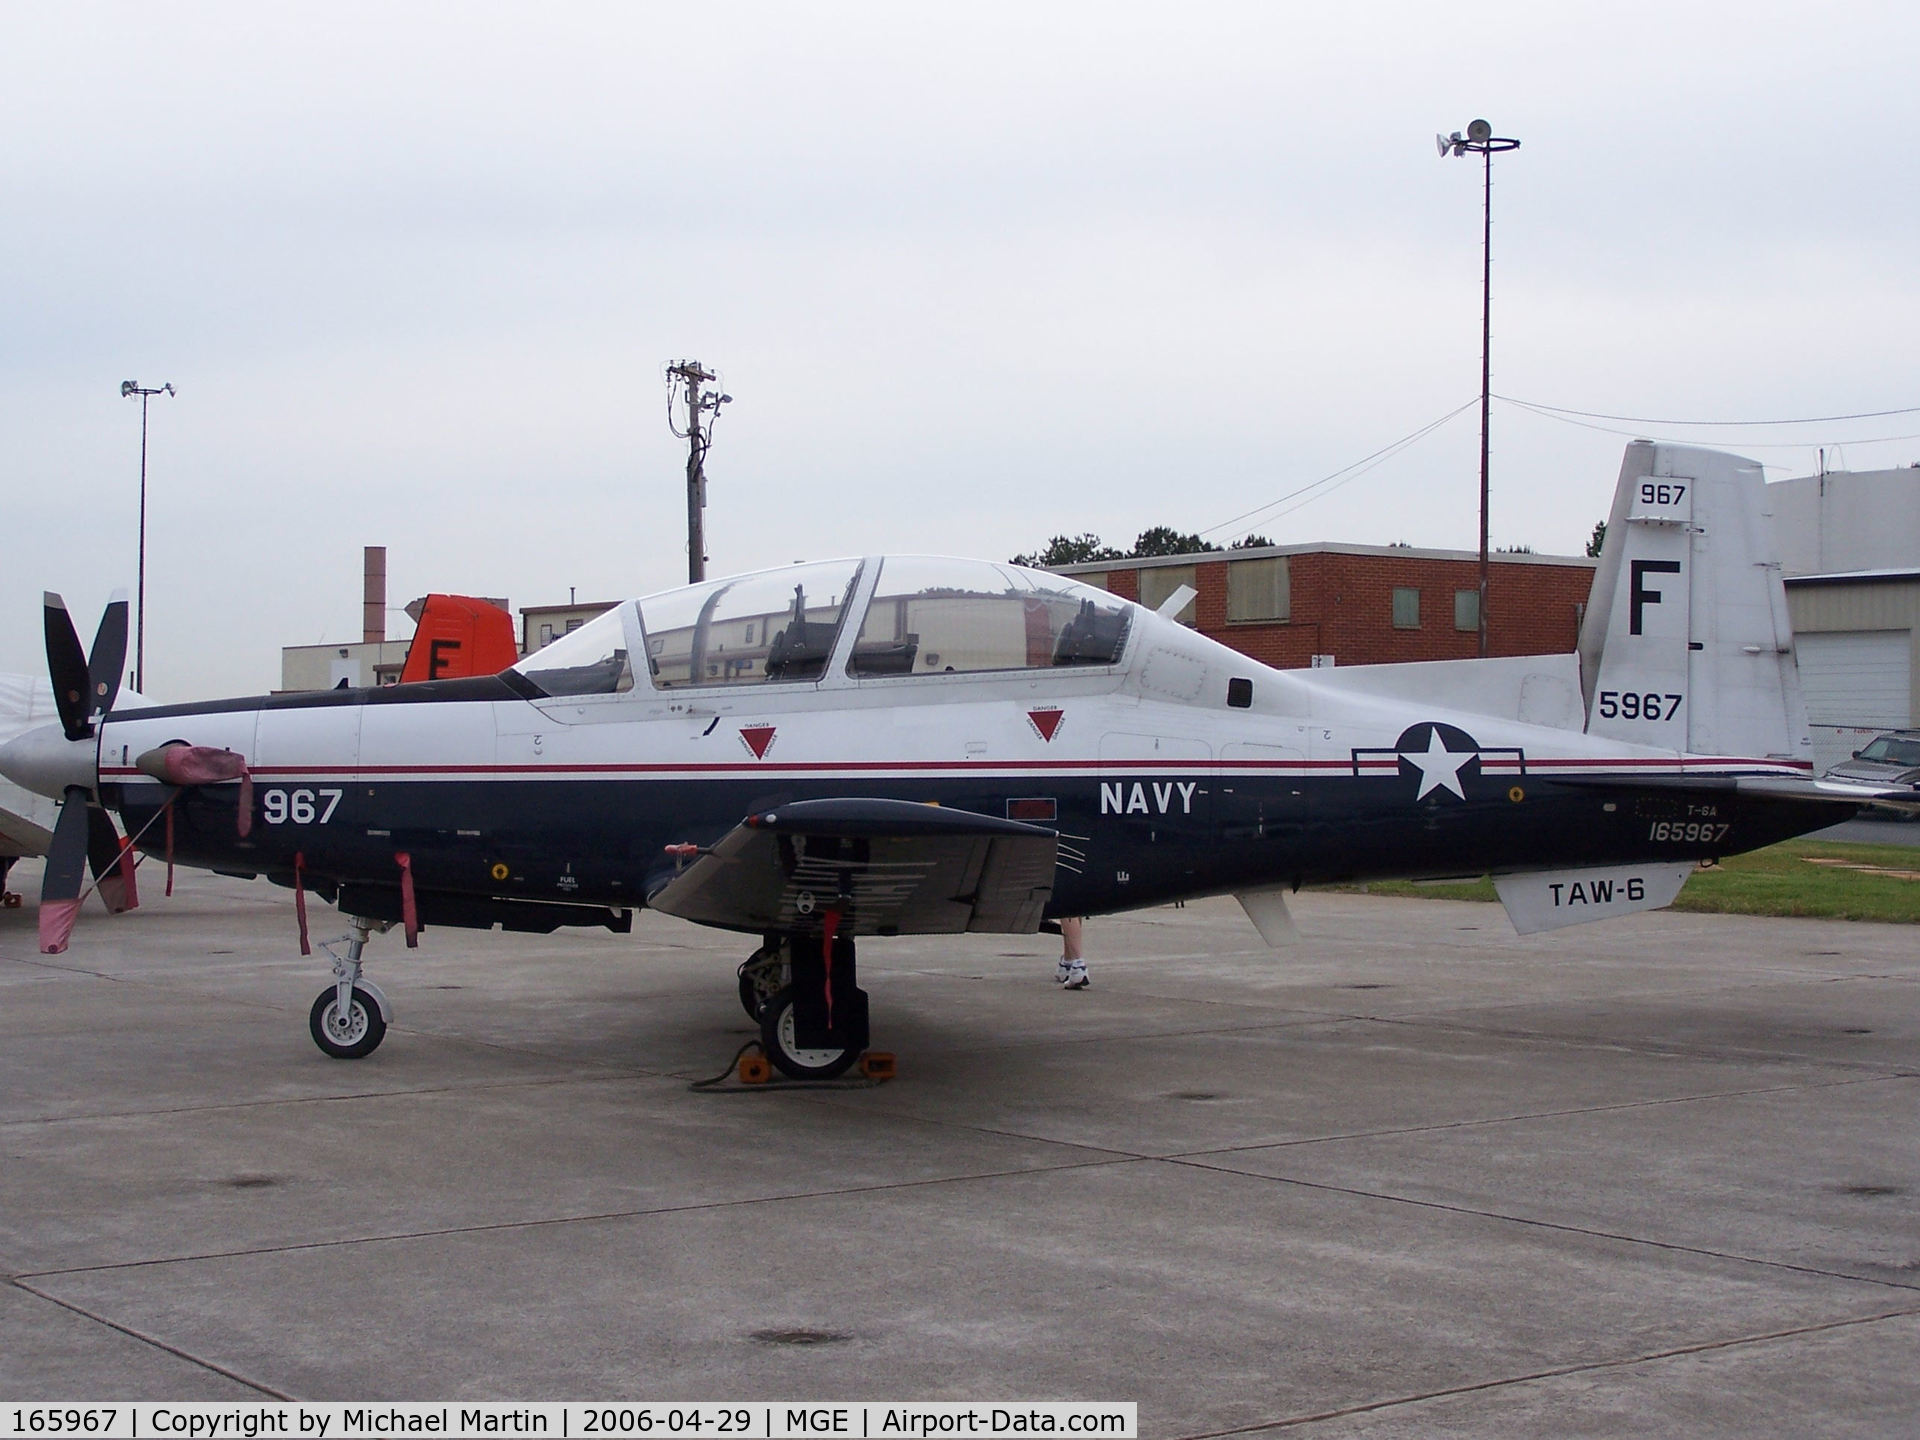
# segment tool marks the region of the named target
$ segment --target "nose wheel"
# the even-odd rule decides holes
[[[349,1004],[343,1012],[336,987],[330,987],[317,997],[310,1012],[310,1030],[315,1042],[324,1053],[335,1059],[358,1059],[372,1053],[382,1042],[387,1026],[373,997],[362,987],[351,987]]]
[[[362,957],[370,935],[388,928],[386,923],[352,917],[350,934],[320,945],[332,959],[335,983],[320,993],[310,1010],[310,1033],[320,1050],[332,1059],[357,1060],[371,1054],[382,1043],[392,1016],[391,1007],[380,988],[362,976]],[[344,942],[345,954],[334,948]]]

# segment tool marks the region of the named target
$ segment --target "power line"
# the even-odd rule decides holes
[[[1625,430],[1571,418],[1575,414],[1586,413],[1561,410],[1503,396],[1493,397],[1547,419],[1607,434],[1636,439],[1660,439],[1641,430]],[[1797,442],[1759,442],[1735,441],[1742,449],[1761,450],[1795,450],[1816,448],[1821,445],[1869,445],[1920,439],[1920,432],[1893,436],[1855,438],[1844,440],[1813,440]],[[1879,412],[1886,415],[1920,413],[1920,409]],[[1791,422],[1746,422],[1754,424],[1816,423],[1811,421]],[[1647,422],[1653,423],[1703,424],[1708,422]]]
[[[1475,396],[1460,406],[1368,455],[1282,496],[1198,532],[1203,537],[1227,530],[1323,486],[1331,486],[1323,494],[1328,494],[1420,440],[1476,405],[1480,397]],[[1305,504],[1324,496],[1314,495]],[[1281,517],[1272,514],[1269,520]]]
[[[1528,409],[1563,416],[1577,416],[1593,420],[1605,420],[1653,426],[1724,428],[1758,427],[1824,423],[1915,414],[1920,414],[1920,406],[1869,412],[1786,419],[1738,420],[1709,420],[1663,419],[1587,411],[1529,401],[1502,395],[1494,395],[1496,399]]]

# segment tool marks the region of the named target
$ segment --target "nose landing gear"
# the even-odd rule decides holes
[[[378,986],[362,977],[362,957],[369,936],[389,930],[390,923],[350,917],[350,934],[320,944],[332,959],[336,983],[320,993],[310,1010],[310,1032],[320,1050],[333,1059],[360,1059],[372,1053],[381,1044],[392,1016],[390,1003]],[[344,956],[334,947],[343,944],[346,948]]]

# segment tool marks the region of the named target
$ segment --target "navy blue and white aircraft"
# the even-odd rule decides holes
[[[63,947],[80,901],[90,836],[97,869],[112,870],[112,809],[140,850],[228,874],[259,875],[334,902],[351,926],[310,1021],[327,1055],[357,1059],[380,1045],[394,1007],[362,970],[368,938],[397,924],[536,931],[586,924],[625,932],[643,907],[760,938],[737,978],[771,1061],[792,1077],[838,1075],[868,1047],[867,998],[856,982],[855,941],[904,934],[1033,933],[1058,919],[1232,892],[1271,944],[1290,932],[1286,892],[1311,882],[1491,874],[1517,928],[1539,930],[1668,905],[1696,864],[1828,825],[1884,792],[1817,781],[1760,467],[1730,455],[1637,442],[1628,448],[1576,653],[1292,672],[1269,669],[1175,622],[1186,592],[1155,613],[1061,576],[986,561],[900,556],[809,563],[671,590],[623,604],[494,677],[189,704],[116,703],[126,616],[110,610],[90,664],[52,596],[48,648],[61,719],[0,749],[0,772],[62,802],[42,890],[42,946]]]

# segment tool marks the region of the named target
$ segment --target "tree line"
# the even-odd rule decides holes
[[[1027,567],[1052,568],[1072,564],[1217,552],[1268,547],[1276,543],[1266,536],[1251,533],[1226,547],[1206,542],[1197,534],[1184,534],[1166,526],[1153,526],[1141,532],[1130,550],[1123,551],[1105,544],[1099,535],[1088,531],[1078,536],[1055,535],[1037,552],[1012,556],[1011,563]]]

